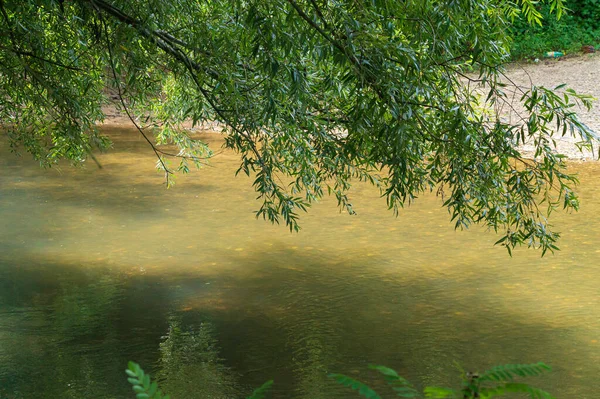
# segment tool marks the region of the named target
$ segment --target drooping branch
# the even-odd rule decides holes
[[[80,0],[80,2],[90,5],[97,12],[103,12],[123,23],[132,27],[141,35],[155,44],[166,53],[182,64],[187,69],[190,76],[193,81],[202,95],[214,111],[224,123],[245,139],[265,174],[271,176],[272,174],[268,165],[264,161],[262,156],[250,134],[242,130],[228,118],[213,98],[211,94],[201,83],[196,75],[199,72],[205,72],[215,79],[219,77],[214,71],[207,70],[196,63],[181,50],[178,46],[183,43],[171,35],[161,30],[159,31],[152,30],[146,27],[143,22],[127,14],[121,10],[102,0]],[[139,126],[135,122],[130,114],[126,105],[123,100],[119,85],[117,85],[120,100],[126,112],[136,127],[151,146],[167,174],[171,173],[166,166],[160,156],[161,152],[151,141]],[[107,43],[110,57],[112,57],[112,50],[109,43]],[[117,79],[113,60],[113,78]]]
[[[127,14],[122,10],[103,0],[79,0],[79,2],[85,5],[90,6],[97,11],[101,11],[106,13],[120,22],[128,25],[135,29],[138,33],[155,44],[157,46],[178,61],[190,65],[194,71],[199,71],[205,73],[214,79],[218,79],[219,75],[216,71],[207,69],[189,59],[185,53],[181,50],[180,46],[185,47],[189,47],[186,43],[176,38],[163,30],[154,30],[149,28],[140,20]]]
[[[22,56],[33,58],[41,61],[45,63],[51,64],[66,69],[73,71],[77,71],[79,72],[83,70],[80,68],[65,64],[58,61],[53,60],[39,56],[29,51],[22,51],[14,48],[10,48],[5,46],[0,46],[0,50],[9,51],[17,55]]]

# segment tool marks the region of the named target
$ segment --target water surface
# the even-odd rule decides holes
[[[351,392],[338,389],[325,377],[328,372],[341,372],[370,381],[373,376],[366,370],[369,362],[391,366],[420,387],[429,384],[455,386],[459,373],[454,362],[468,370],[481,370],[497,364],[544,361],[555,368],[551,375],[531,381],[562,398],[597,398],[596,382],[600,369],[600,301],[599,295],[600,165],[592,163],[573,164],[581,179],[582,210],[574,215],[555,214],[555,222],[563,235],[560,252],[541,259],[539,252],[518,249],[511,259],[501,247],[494,247],[495,235],[477,227],[467,231],[454,231],[439,198],[425,196],[394,218],[372,187],[358,184],[351,193],[358,216],[338,212],[334,200],[323,200],[302,217],[302,232],[291,235],[284,226],[273,226],[253,216],[259,205],[246,177],[234,175],[239,157],[227,152],[216,157],[207,168],[179,178],[174,188],[164,189],[162,176],[154,171],[153,154],[132,129],[113,129],[114,150],[98,156],[102,170],[90,164],[83,168],[42,169],[27,157],[17,158],[2,144],[0,191],[0,398],[133,398],[122,371],[130,359],[163,378],[165,387],[176,397],[240,397],[270,378],[276,379],[272,398],[329,398],[356,397]],[[221,145],[218,136],[205,136],[215,149]]]

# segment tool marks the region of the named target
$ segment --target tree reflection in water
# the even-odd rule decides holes
[[[196,398],[229,399],[242,396],[234,372],[228,367],[223,364],[223,360],[219,356],[219,349],[215,334],[214,328],[209,322],[202,322],[194,328],[183,328],[178,320],[172,319],[170,323],[169,330],[160,346],[159,370],[155,375],[164,392],[168,393],[173,398],[184,398],[192,399]]]

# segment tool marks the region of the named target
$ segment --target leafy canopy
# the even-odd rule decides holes
[[[558,234],[549,229],[547,216],[556,208],[577,209],[579,200],[571,189],[577,178],[567,173],[564,158],[554,152],[552,134],[573,135],[590,147],[594,134],[575,117],[574,108],[578,103],[590,108],[590,98],[568,90],[552,91],[542,87],[519,87],[503,78],[503,66],[508,56],[507,25],[520,13],[533,24],[540,20],[534,0],[369,0],[147,0],[0,0],[0,119],[16,152],[22,147],[46,166],[65,158],[80,164],[97,148],[104,149],[111,145],[94,124],[104,119],[103,107],[116,92],[116,105],[127,112],[158,157],[158,164],[169,184],[175,171],[187,172],[190,164],[202,165],[212,152],[180,124],[185,121],[222,123],[226,128],[225,145],[241,154],[240,172],[251,175],[262,203],[256,215],[298,231],[298,213],[327,193],[335,195],[341,208],[354,213],[348,193],[352,180],[369,181],[379,189],[394,213],[425,191],[437,191],[458,229],[478,222],[503,233],[499,242],[510,250],[520,244],[554,250]],[[517,147],[527,141],[535,146],[535,160],[525,159]],[[559,16],[563,11],[562,0],[547,1]]]

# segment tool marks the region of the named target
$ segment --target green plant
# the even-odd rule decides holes
[[[397,396],[404,398],[416,398],[441,399],[445,398],[462,399],[487,399],[511,393],[524,393],[533,399],[553,399],[552,395],[547,392],[524,383],[515,382],[516,378],[521,377],[536,376],[550,370],[550,367],[541,362],[533,364],[504,365],[495,367],[481,374],[473,373],[462,373],[462,386],[460,390],[436,387],[426,387],[421,395],[408,381],[401,377],[392,369],[382,366],[370,366],[370,368],[383,374],[387,383],[395,392]],[[366,399],[381,399],[380,395],[366,384],[342,374],[331,374],[330,377],[340,384],[355,390]]]
[[[567,11],[560,19],[550,17],[552,7],[542,4],[538,5],[539,12],[542,17],[539,24],[531,24],[524,18],[515,18],[510,28],[511,34],[514,40],[511,46],[512,57],[516,59],[537,57],[548,51],[560,50],[567,53],[579,52],[583,45],[593,45],[600,44],[600,19],[596,16],[600,15],[600,0],[567,0],[565,4]]]
[[[181,125],[185,123],[217,122],[224,126],[225,146],[241,155],[239,171],[250,176],[260,201],[255,215],[298,231],[300,214],[329,192],[344,211],[355,213],[349,191],[357,179],[372,183],[395,214],[425,192],[438,192],[457,229],[478,223],[502,234],[508,250],[520,244],[552,250],[558,237],[547,220],[550,213],[564,203],[569,211],[579,202],[571,190],[577,178],[566,171],[566,162],[556,155],[552,138],[566,126],[566,132],[591,147],[596,140],[591,130],[579,122],[573,110],[578,103],[590,108],[591,103],[572,94],[550,98],[541,88],[524,89],[503,78],[511,38],[507,31],[511,19],[522,14],[529,25],[541,23],[541,4],[560,17],[566,0],[526,0],[504,1],[474,0],[381,0],[367,1],[279,0],[219,1],[173,0],[132,1],[128,0],[0,0],[0,120],[14,152],[24,149],[47,167],[64,158],[80,165],[98,148],[107,149],[111,144],[95,124],[106,116],[102,104],[108,102],[123,110],[157,157],[158,167],[169,185],[175,172],[186,173],[192,165],[201,166],[212,153],[209,147]],[[535,147],[536,158],[526,160],[519,145],[526,141]],[[515,121],[506,120],[501,109],[522,109]]]
[[[264,399],[265,395],[272,385],[273,384],[273,380],[269,380],[260,387],[254,390],[251,396],[250,396],[246,399]]]
[[[372,365],[368,367],[377,371],[383,375],[385,380],[398,397],[405,398],[448,399],[488,399],[511,393],[524,393],[533,399],[554,399],[552,395],[545,391],[520,382],[515,382],[515,378],[522,377],[536,376],[552,369],[545,364],[541,362],[533,364],[500,365],[492,368],[481,374],[462,371],[462,386],[460,390],[437,387],[425,387],[422,397],[415,387],[391,368],[379,365]],[[139,365],[130,361],[126,372],[129,377],[128,381],[132,384],[138,399],[169,399],[168,395],[164,396],[158,387],[156,382],[152,382],[150,378]],[[339,384],[351,388],[367,399],[381,399],[380,395],[373,389],[366,384],[342,374],[330,374],[329,377],[333,379]],[[263,399],[273,383],[271,379],[255,390],[247,399]]]
[[[169,399],[169,395],[163,395],[162,391],[158,388],[157,382],[151,380],[149,375],[145,373],[143,369],[137,363],[130,361],[128,364],[128,369],[124,371],[129,376],[128,380],[132,386],[136,394],[137,399]],[[245,399],[264,399],[265,395],[274,382],[271,380],[266,382],[261,386],[253,391],[253,393]]]
[[[132,386],[138,399],[169,399],[169,395],[163,395],[156,382],[151,380],[149,375],[145,373],[143,369],[136,363],[130,361],[128,364],[128,369],[124,371],[129,376],[128,380]]]

